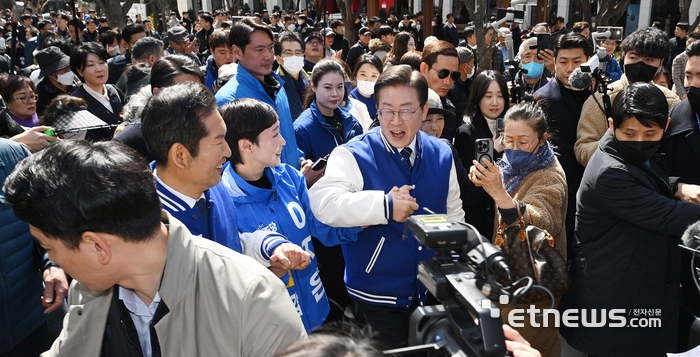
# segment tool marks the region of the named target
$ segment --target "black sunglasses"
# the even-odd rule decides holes
[[[457,71],[453,72],[451,72],[447,69],[437,70],[430,68],[434,70],[438,73],[438,78],[443,79],[444,79],[449,76],[455,81],[461,77],[461,73]]]

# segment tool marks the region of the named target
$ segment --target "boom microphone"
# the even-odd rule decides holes
[[[570,75],[568,80],[571,87],[575,89],[582,90],[589,88],[593,83],[593,78],[591,72],[583,72],[580,68],[576,68]]]
[[[682,236],[681,239],[684,246],[691,249],[696,250],[700,249],[700,220],[688,227]]]

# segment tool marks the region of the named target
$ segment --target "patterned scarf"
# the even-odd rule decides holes
[[[554,159],[554,148],[548,140],[535,155],[535,159],[526,167],[518,171],[514,170],[508,161],[506,155],[503,155],[502,159],[497,163],[503,174],[503,180],[506,190],[510,195],[519,186],[523,179],[531,173],[535,171],[549,167]]]

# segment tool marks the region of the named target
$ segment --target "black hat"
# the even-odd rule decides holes
[[[371,31],[368,27],[363,27],[358,31],[359,35],[364,35],[372,32]]]
[[[314,31],[315,32],[311,32],[305,39],[304,42],[306,43],[310,41],[315,38],[319,40],[322,44],[323,42],[323,38],[318,32]]]
[[[70,57],[66,55],[56,46],[50,46],[38,51],[34,56],[40,68],[39,77],[45,77],[62,69],[69,67],[70,63]]]

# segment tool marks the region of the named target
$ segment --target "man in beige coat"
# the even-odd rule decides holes
[[[209,240],[193,237],[182,223],[162,211],[152,173],[135,152],[116,142],[92,143],[66,140],[22,161],[7,180],[4,188],[8,201],[19,218],[29,223],[32,234],[53,260],[75,279],[69,292],[70,312],[66,315],[62,333],[45,356],[270,356],[307,335],[282,282],[254,260]]]
[[[619,80],[610,84],[609,88],[610,104],[614,100],[615,96],[624,88],[635,82],[642,82],[651,83],[656,73],[661,70],[664,61],[670,52],[670,46],[666,34],[653,28],[644,28],[636,31],[625,38],[621,44],[624,56],[624,73]],[[577,161],[585,167],[598,147],[598,142],[608,129],[608,121],[604,109],[603,95],[597,92],[587,99],[583,106],[577,128],[577,140],[574,146],[574,151]],[[681,101],[674,92],[662,86],[656,86],[663,91],[669,106],[669,110]]]

